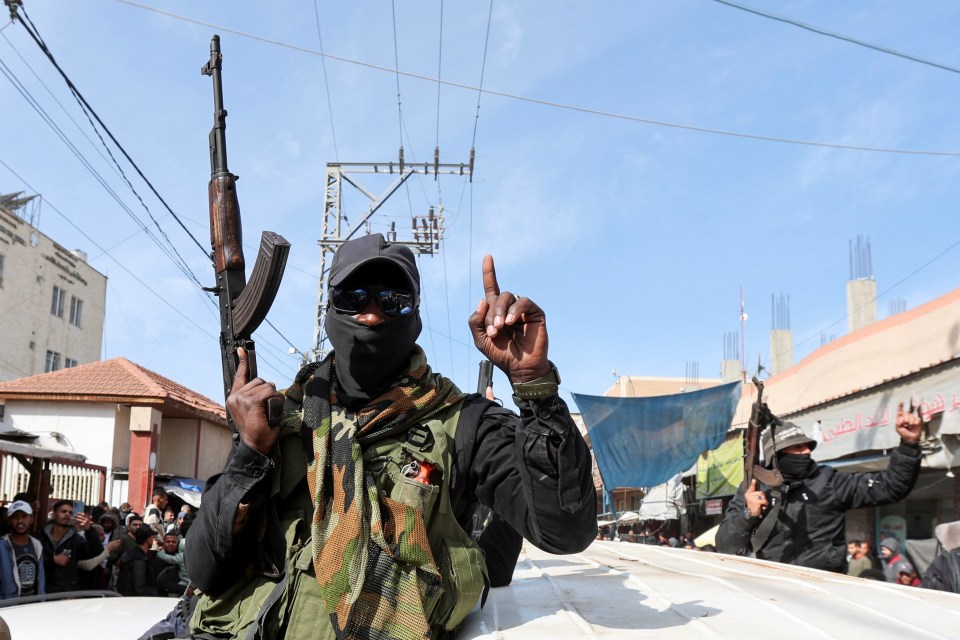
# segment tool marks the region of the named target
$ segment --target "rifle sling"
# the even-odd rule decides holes
[[[772,502],[772,506],[764,517],[751,539],[751,544],[754,554],[760,551],[769,538],[778,520],[778,517],[782,502],[780,488],[775,488],[770,491]]]

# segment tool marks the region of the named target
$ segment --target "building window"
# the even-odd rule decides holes
[[[75,296],[71,296],[70,318],[69,323],[77,327],[81,327],[81,320],[83,305],[83,301]]]
[[[45,372],[55,371],[61,368],[61,354],[58,352],[47,350],[46,355]]]
[[[64,360],[64,368],[70,368],[75,367],[79,364],[77,359],[67,357]]]
[[[53,286],[53,293],[51,309],[51,314],[62,318],[64,313],[65,298],[66,292],[57,286]]]
[[[3,283],[4,268],[5,256],[2,254],[0,254],[0,287],[2,287]]]

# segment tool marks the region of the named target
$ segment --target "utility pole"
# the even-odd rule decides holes
[[[319,360],[326,355],[326,337],[324,325],[327,308],[327,290],[328,274],[333,255],[339,246],[354,237],[391,195],[397,191],[412,175],[419,174],[426,176],[433,175],[436,181],[442,175],[468,176],[472,180],[474,162],[472,152],[470,163],[449,164],[439,163],[439,153],[436,149],[433,162],[409,164],[405,162],[401,146],[398,160],[384,163],[327,163],[322,235],[319,241],[320,250],[316,321],[311,358]],[[409,246],[415,254],[436,255],[439,251],[444,230],[442,205],[437,212],[431,206],[425,215],[412,216],[410,238],[400,240],[394,223],[386,235],[388,241]],[[342,209],[344,185],[354,188],[371,202],[357,223],[350,229]],[[361,177],[366,174],[395,176],[394,180],[380,195],[376,195],[361,184]]]

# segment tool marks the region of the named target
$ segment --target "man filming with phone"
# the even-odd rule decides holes
[[[53,520],[45,526],[41,536],[43,548],[47,593],[74,591],[79,589],[78,568],[78,561],[95,557],[104,550],[98,533],[93,529],[91,516],[82,511],[74,513],[74,502],[70,500],[59,500],[53,504]]]

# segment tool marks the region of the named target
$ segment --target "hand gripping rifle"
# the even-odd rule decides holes
[[[760,465],[760,457],[759,444],[760,436],[764,428],[774,426],[779,420],[771,412],[762,398],[764,385],[756,376],[751,379],[758,390],[757,399],[753,404],[745,441],[744,472],[744,491],[748,490],[754,478],[771,487],[778,487],[783,484],[783,478],[778,468],[774,457],[772,469],[767,469]]]
[[[252,334],[264,320],[274,300],[280,285],[290,246],[281,235],[268,231],[263,232],[259,250],[249,283],[246,280],[239,205],[236,190],[237,177],[228,171],[225,133],[227,112],[223,107],[221,76],[221,56],[219,36],[213,35],[210,47],[210,59],[201,69],[202,74],[212,76],[214,99],[214,124],[209,135],[211,178],[208,185],[212,257],[216,276],[216,286],[209,290],[218,296],[221,322],[220,342],[225,398],[229,396],[238,365],[236,351],[239,346],[247,350],[248,380],[257,377],[255,350]],[[271,398],[266,407],[267,421],[272,426],[278,426],[282,413],[282,398]],[[228,421],[235,432],[236,426],[228,411]]]

